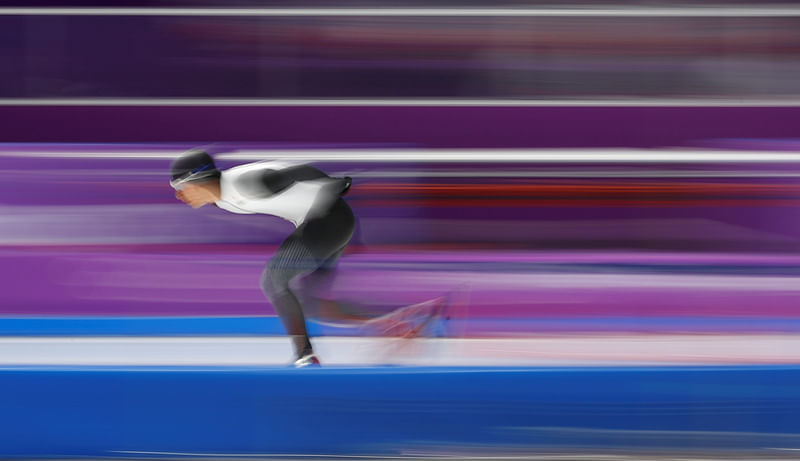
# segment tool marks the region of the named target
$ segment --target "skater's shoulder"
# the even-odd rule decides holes
[[[296,169],[305,167],[299,163],[284,161],[266,161],[241,165],[230,169],[223,172],[223,180],[243,196],[252,199],[265,198],[283,192],[294,184],[297,180]]]

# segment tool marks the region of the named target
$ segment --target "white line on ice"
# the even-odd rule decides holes
[[[320,337],[314,339],[316,349],[324,364],[341,366],[354,365],[465,366],[548,366],[669,365],[682,364],[709,365],[800,363],[800,334],[606,334],[569,334],[508,338],[429,338],[409,339],[361,337]],[[291,357],[289,341],[283,337],[5,337],[0,339],[0,367],[37,366],[260,366],[288,365]]]

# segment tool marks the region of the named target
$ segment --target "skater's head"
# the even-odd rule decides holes
[[[199,150],[190,150],[174,160],[171,166],[171,179],[170,184],[176,191],[176,197],[180,200],[194,208],[198,208],[209,203],[213,203],[219,199],[219,179],[221,174],[214,163],[213,158],[206,152]]]

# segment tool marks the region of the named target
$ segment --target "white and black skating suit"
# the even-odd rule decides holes
[[[298,356],[303,356],[312,349],[307,335],[303,311],[297,295],[289,288],[289,282],[296,277],[316,271],[332,269],[351,238],[354,230],[354,217],[350,208],[341,197],[350,187],[350,178],[332,178],[314,167],[277,161],[248,164],[222,171],[220,181],[221,197],[216,206],[235,213],[274,215],[290,221],[297,227],[280,246],[261,276],[261,288],[272,303],[287,331],[293,338]]]

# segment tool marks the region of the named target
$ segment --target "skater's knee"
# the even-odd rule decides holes
[[[260,286],[263,292],[268,299],[272,300],[289,292],[289,283],[291,279],[290,275],[286,271],[269,264],[264,270],[261,276],[260,282]]]

